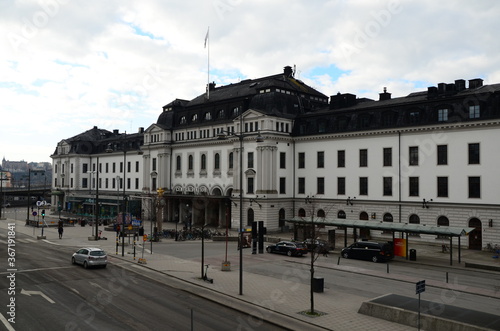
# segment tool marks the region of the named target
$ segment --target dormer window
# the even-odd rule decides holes
[[[198,114],[193,114],[191,120],[192,122],[196,122],[198,119]]]
[[[180,124],[186,124],[186,117],[184,116],[183,115],[180,119]]]
[[[225,114],[224,109],[220,109],[222,110],[219,110],[217,114],[217,118],[222,119],[223,119]]]
[[[205,120],[211,120],[212,118],[211,113],[210,112],[206,112],[205,115]]]
[[[448,109],[439,109],[438,112],[438,121],[440,122],[444,122],[448,120]]]
[[[472,119],[479,118],[480,116],[480,106],[478,105],[471,105],[473,106],[469,106],[469,118]]]

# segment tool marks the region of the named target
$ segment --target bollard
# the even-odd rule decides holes
[[[133,245],[133,260],[135,260],[136,256],[136,242],[134,238]]]
[[[448,272],[446,272],[446,283],[448,283],[448,278],[449,280],[448,273]]]
[[[389,275],[389,264],[387,264],[387,272]]]
[[[116,255],[118,255],[119,238],[118,235],[117,233],[116,240]]]
[[[339,255],[337,265],[341,264],[340,263],[340,259],[341,257]]]

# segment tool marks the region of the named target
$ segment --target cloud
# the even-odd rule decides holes
[[[328,95],[345,92],[376,99],[384,86],[396,97],[442,82],[481,77],[488,83],[497,83],[500,79],[499,59],[500,47],[494,34],[500,26],[496,13],[500,12],[500,2],[489,0],[474,3],[463,0],[453,2],[417,1],[340,0],[307,2],[294,0],[263,1],[221,0],[187,2],[151,0],[141,2],[112,0],[96,1],[42,0],[38,2],[22,0],[5,0],[0,5],[0,30],[4,32],[0,40],[0,71],[0,109],[8,120],[0,122],[0,140],[10,142],[2,145],[2,155],[11,160],[49,161],[58,141],[75,135],[96,125],[105,129],[131,132],[154,123],[161,112],[161,107],[176,98],[191,99],[204,92],[207,81],[208,53],[204,46],[205,33],[210,25],[210,77],[218,86],[244,79],[265,76],[280,72],[285,65],[296,65],[299,78]]]

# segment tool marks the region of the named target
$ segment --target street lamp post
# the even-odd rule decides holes
[[[127,153],[126,146],[123,146],[123,197],[122,195],[124,205],[124,209],[122,213],[122,225],[120,229],[122,238],[122,256],[124,256],[124,249],[125,241],[124,237],[125,217],[125,210],[126,212],[125,204],[126,194],[125,196],[126,176],[126,155]],[[106,150],[107,153],[111,153],[115,151],[111,148],[111,144],[108,144],[108,146]],[[118,202],[118,196],[117,198],[117,204]],[[121,177],[117,177],[117,179],[119,178]],[[117,191],[118,193],[118,188]]]
[[[240,126],[240,133],[238,134],[234,132],[223,131],[218,134],[218,139],[222,140],[226,140],[226,135],[233,135],[239,139],[239,202],[239,218],[240,216],[239,225],[239,295],[243,295],[243,243],[244,239],[243,224],[243,143],[244,139],[247,135],[243,134],[243,116],[241,112],[239,120]],[[262,142],[263,138],[259,132],[256,138],[256,142]]]

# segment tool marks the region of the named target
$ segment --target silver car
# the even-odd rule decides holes
[[[94,266],[101,266],[105,268],[107,264],[107,257],[106,252],[99,248],[82,248],[73,254],[71,262],[74,264],[81,264],[84,268],[88,268]]]

